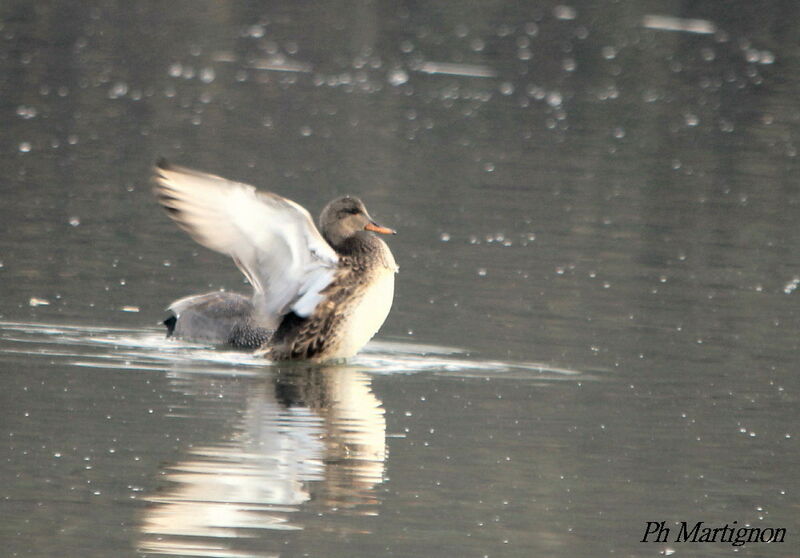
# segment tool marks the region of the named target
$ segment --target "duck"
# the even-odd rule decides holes
[[[322,210],[317,228],[307,210],[300,205],[275,193],[257,190],[254,186],[173,164],[162,158],[155,164],[155,196],[170,218],[199,244],[230,257],[254,289],[250,296],[228,291],[218,291],[184,297],[168,305],[169,317],[163,321],[169,337],[248,350],[273,361],[301,360],[310,361],[330,361],[353,357],[377,333],[390,312],[394,295],[394,278],[399,268],[389,247],[377,234],[394,235],[397,231],[374,222],[361,199],[348,195],[331,200]]]

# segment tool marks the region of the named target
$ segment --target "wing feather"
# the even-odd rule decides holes
[[[310,315],[322,297],[319,293],[332,281],[339,257],[317,230],[308,212],[298,204],[273,193],[259,192],[252,186],[212,175],[173,165],[161,159],[156,167],[156,196],[173,220],[203,246],[230,256],[255,289],[254,301],[265,321],[273,321],[292,310],[302,316]]]

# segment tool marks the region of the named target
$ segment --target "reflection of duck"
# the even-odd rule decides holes
[[[346,496],[336,505],[342,505],[345,500],[353,500],[352,492],[371,487],[382,480],[384,463],[386,456],[384,411],[379,401],[369,389],[369,377],[351,368],[328,369],[322,374],[319,369],[299,367],[292,367],[279,370],[276,379],[276,395],[288,409],[309,408],[325,419],[326,484],[329,498],[336,500],[337,494]]]
[[[327,511],[333,508],[372,515],[376,513],[375,486],[383,481],[386,453],[385,447],[386,425],[383,408],[371,389],[369,376],[351,367],[316,367],[290,366],[277,369],[269,381],[242,386],[243,410],[236,405],[236,422],[229,440],[194,444],[185,458],[167,468],[162,478],[170,483],[163,492],[147,497],[152,504],[145,509],[141,528],[144,535],[141,547],[145,552],[218,556],[238,556],[236,538],[254,536],[254,529],[302,529],[299,517],[313,517],[314,513],[293,516],[295,512],[310,506]],[[196,391],[205,393],[209,388],[203,383]],[[188,386],[204,380],[194,376]],[[255,553],[246,556],[265,556],[270,554]]]
[[[388,246],[372,233],[393,234],[392,230],[378,225],[372,220],[362,202],[355,197],[343,197],[330,202],[321,213],[319,233],[305,208],[273,193],[258,192],[251,186],[169,164],[161,160],[156,169],[158,199],[178,225],[206,247],[231,256],[255,289],[251,299],[235,293],[216,292],[184,298],[174,302],[169,308],[173,315],[165,321],[169,335],[245,348],[260,348],[260,353],[273,360],[305,359],[326,360],[353,356],[372,338],[384,321],[391,307],[397,266]]]

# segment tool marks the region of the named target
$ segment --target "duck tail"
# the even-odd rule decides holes
[[[171,315],[166,319],[163,322],[167,329],[167,338],[171,337],[174,333],[177,321],[177,317],[175,315]]]

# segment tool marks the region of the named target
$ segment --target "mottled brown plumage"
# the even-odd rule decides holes
[[[309,318],[285,318],[271,340],[265,344],[264,352],[276,360],[314,359],[324,354],[331,346],[339,341],[337,337],[342,322],[346,317],[351,305],[356,303],[374,275],[380,273],[382,269],[390,269],[390,263],[381,255],[381,246],[373,246],[369,239],[364,239],[359,245],[356,253],[340,256],[340,264],[333,282],[321,292],[325,297]]]

